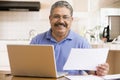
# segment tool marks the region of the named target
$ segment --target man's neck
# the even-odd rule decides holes
[[[52,35],[57,42],[59,42],[66,38],[68,33],[64,35],[56,35],[52,33]]]

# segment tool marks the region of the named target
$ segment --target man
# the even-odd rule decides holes
[[[51,26],[51,29],[48,31],[38,35],[32,39],[31,44],[45,44],[54,45],[55,55],[56,63],[58,72],[59,71],[64,71],[63,68],[64,65],[69,55],[71,48],[90,48],[90,46],[88,42],[82,37],[70,30],[72,29],[70,29],[73,19],[72,14],[73,16],[73,10],[71,6],[68,2],[64,1],[59,1],[57,2],[52,5],[49,18]],[[90,74],[95,74],[99,76],[102,76],[107,74],[109,69],[109,65],[106,63],[104,64],[102,64],[97,67],[97,71],[96,72],[88,71],[84,71],[72,70],[66,71],[70,74],[74,74],[75,76],[75,74],[79,75],[77,74],[83,75],[87,73]]]

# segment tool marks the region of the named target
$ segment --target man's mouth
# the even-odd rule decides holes
[[[67,24],[61,23],[55,23],[54,26],[57,27],[64,26],[62,27],[67,27]]]

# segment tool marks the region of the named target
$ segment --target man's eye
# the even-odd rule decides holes
[[[62,17],[65,19],[69,19],[69,17],[67,16]]]
[[[65,20],[68,20],[72,17],[68,16],[60,16],[56,15],[52,17],[55,19],[60,19],[61,18]]]
[[[63,19],[68,20],[72,17],[69,16],[64,16]]]
[[[61,18],[58,16],[53,16],[53,18]]]

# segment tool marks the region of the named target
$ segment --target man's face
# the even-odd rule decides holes
[[[66,37],[66,34],[67,36],[69,29],[70,31],[71,24],[73,19],[70,13],[70,10],[65,7],[58,7],[56,8],[55,8],[49,18],[50,20],[51,27],[52,31],[52,34],[56,36],[61,36]]]

